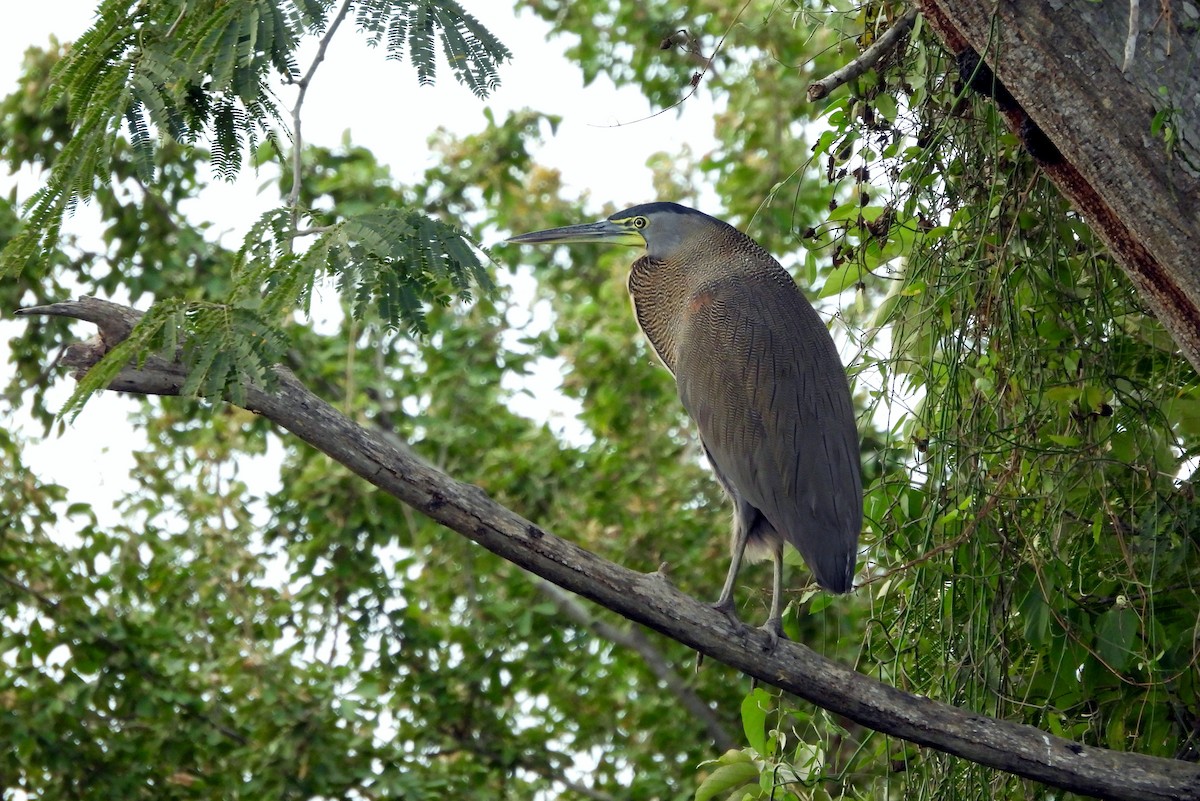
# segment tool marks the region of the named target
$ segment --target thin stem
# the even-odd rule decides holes
[[[301,111],[309,87],[319,65],[323,62],[331,39],[351,8],[352,0],[344,0],[328,29],[320,40],[317,53],[305,74],[298,83],[298,91],[296,101],[292,110],[293,134],[292,177],[292,185],[288,200],[291,218],[291,227],[293,231],[297,229],[299,218],[299,203],[303,141],[301,127]],[[290,251],[294,238],[289,238],[287,246]]]
[[[335,226],[330,225],[328,226],[315,226],[303,229],[294,229],[286,236],[290,239],[293,239],[302,237],[322,234],[333,230]],[[295,221],[293,221],[293,226],[295,225]]]

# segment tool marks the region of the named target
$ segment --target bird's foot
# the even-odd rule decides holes
[[[773,652],[777,648],[778,644],[781,639],[787,639],[783,632],[781,617],[774,617],[767,620],[760,630],[767,634],[768,640],[763,652],[769,653]]]
[[[710,607],[723,614],[735,629],[740,630],[744,628],[744,625],[738,616],[732,598],[719,600]]]

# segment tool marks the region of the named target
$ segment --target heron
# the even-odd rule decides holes
[[[782,634],[783,546],[789,542],[801,555],[819,586],[838,594],[852,589],[863,508],[858,436],[847,376],[829,331],[787,271],[757,242],[727,223],[689,207],[669,202],[656,202],[627,208],[601,221],[527,233],[507,240],[519,244],[603,243],[635,246],[646,251],[631,267],[627,284],[637,322],[657,355],[676,380],[680,400],[696,426],[708,461],[734,508],[730,567],[715,607],[738,626],[733,589],[743,560],[773,560],[773,594],[765,629],[775,643]]]

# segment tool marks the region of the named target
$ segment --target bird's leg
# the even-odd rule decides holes
[[[748,539],[748,530],[738,520],[735,524],[735,537],[732,550],[731,563],[720,597],[711,607],[725,615],[735,629],[741,629],[743,625],[737,615],[733,599],[733,589]],[[704,657],[703,653],[698,652],[695,669],[698,674],[703,663]]]
[[[721,593],[713,608],[725,615],[735,627],[741,627],[741,622],[737,615],[733,598],[734,585],[738,574],[748,539],[748,528],[739,519],[735,524],[735,536],[732,550],[730,567]]]
[[[784,636],[782,627],[783,567],[783,547],[781,542],[772,555],[773,569],[773,589],[771,606],[769,615],[762,628],[768,635],[770,639],[768,650],[773,651],[777,645],[780,638]]]

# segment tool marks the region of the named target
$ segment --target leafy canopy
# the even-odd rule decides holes
[[[64,217],[111,181],[121,162],[133,165],[128,179],[144,187],[155,183],[159,140],[190,147],[207,143],[214,170],[224,178],[234,178],[250,153],[257,159],[301,159],[298,140],[290,155],[284,153],[280,134],[284,118],[275,91],[292,84],[300,87],[296,111],[330,34],[353,7],[357,26],[373,45],[385,38],[388,57],[399,60],[407,53],[422,83],[432,83],[436,73],[435,34],[456,78],[481,98],[497,86],[499,65],[511,56],[506,48],[453,0],[389,1],[335,4],[318,0],[278,3],[268,0],[186,2],[110,0],[101,4],[96,22],[55,65],[41,113],[61,107],[72,133],[54,157],[47,183],[27,202],[26,226],[0,251],[0,276],[26,270],[43,272],[42,254],[58,243]],[[177,300],[148,314],[129,343],[109,356],[80,386],[66,409],[75,410],[131,357],[184,340],[204,340],[205,347],[183,351],[192,377],[187,389],[213,399],[227,390],[240,396],[246,379],[269,383],[280,354],[279,322],[306,303],[315,283],[331,276],[357,312],[371,306],[385,327],[426,332],[425,307],[469,298],[472,285],[490,291],[491,283],[463,232],[416,209],[383,208],[307,230],[298,226],[310,214],[293,200],[289,205],[268,213],[248,232],[229,294],[203,300]],[[296,64],[296,50],[306,36],[323,38],[319,54],[306,75]],[[314,245],[297,254],[296,239],[317,234]]]
[[[904,689],[1106,747],[1194,759],[1198,715],[1195,575],[1200,528],[1190,470],[1200,452],[1200,385],[1101,245],[1043,177],[987,99],[971,92],[919,21],[904,48],[818,106],[800,103],[808,84],[851,59],[904,11],[902,6],[591,0],[522,2],[564,35],[584,74],[637,85],[661,108],[697,89],[721,98],[713,153],[664,154],[651,165],[662,200],[717,196],[724,216],[770,247],[820,302],[851,361],[863,439],[868,527],[856,594],[835,599],[795,583],[787,634]],[[1027,799],[1061,794],[893,740],[743,682],[658,639],[631,650],[622,622],[563,601],[478,549],[443,532],[237,409],[169,398],[140,408],[148,449],[136,456],[136,488],[118,502],[132,522],[111,526],[22,463],[21,436],[0,432],[4,632],[0,719],[4,773],[42,797],[495,797]],[[413,185],[398,184],[370,152],[352,144],[287,153],[275,93],[304,75],[289,61],[300,38],[330,32],[341,6],[152,3],[103,5],[95,30],[68,52],[31,53],[25,92],[0,103],[0,153],[9,164],[50,164],[49,182],[19,221],[14,200],[0,203],[8,307],[60,298],[71,288],[157,298],[123,357],[187,346],[196,395],[236,397],[238,381],[266,381],[278,360],[358,419],[401,437],[425,456],[545,526],[639,570],[667,562],[683,590],[710,597],[724,572],[726,511],[670,384],[628,314],[623,254],[573,252],[569,271],[552,254],[496,249],[498,262],[523,265],[539,319],[468,259],[485,226],[524,231],[592,217],[534,153],[556,121],[530,110],[430,144],[439,160]],[[436,38],[458,78],[479,93],[491,88],[506,52],[454,3],[355,3],[345,19],[431,80]],[[263,216],[239,249],[220,248],[177,208],[202,189],[206,160],[226,174],[252,152],[293,200]],[[63,324],[24,327],[11,343],[15,371],[4,400],[48,420],[45,358],[70,337]],[[511,410],[549,363],[586,434],[569,440]],[[91,253],[61,235],[61,213],[81,197],[96,203],[107,225],[105,253]],[[329,333],[290,319],[331,276],[349,314]],[[767,576],[749,569],[739,590],[746,617],[761,617]],[[255,487],[252,479],[265,453],[278,452],[278,485]],[[88,107],[103,86],[118,102]],[[142,67],[147,51],[169,67]],[[472,306],[447,303],[472,291]]]

